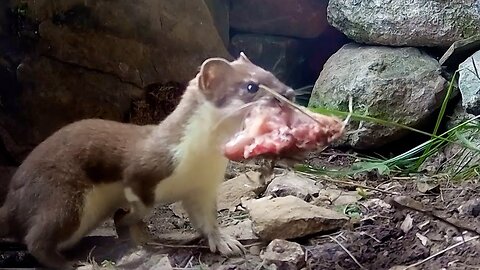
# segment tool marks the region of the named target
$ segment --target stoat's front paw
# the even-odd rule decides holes
[[[218,252],[223,255],[228,256],[236,256],[245,254],[245,249],[239,241],[232,237],[226,234],[220,233],[214,233],[208,237],[209,245],[211,252]]]

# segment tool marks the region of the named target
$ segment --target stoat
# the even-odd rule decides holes
[[[74,266],[60,253],[74,245],[83,237],[109,218],[115,216],[116,228],[128,228],[131,238],[138,244],[144,243],[149,237],[142,219],[158,204],[166,204],[181,201],[188,214],[193,226],[207,239],[211,251],[227,255],[236,255],[244,251],[240,242],[220,232],[217,222],[216,202],[217,188],[223,180],[228,160],[223,154],[221,147],[241,126],[243,117],[236,117],[233,112],[246,104],[269,98],[268,94],[259,90],[260,83],[293,101],[295,92],[280,81],[271,73],[254,64],[242,53],[239,58],[231,62],[220,58],[211,58],[202,63],[198,73],[189,83],[178,106],[167,118],[157,125],[142,126],[99,119],[80,120],[63,127],[38,145],[21,164],[12,178],[4,205],[0,209],[0,237],[9,237],[26,244],[29,251],[40,263],[51,268],[66,269]],[[228,114],[234,115],[225,120],[218,121]],[[129,209],[125,213],[118,209]]]

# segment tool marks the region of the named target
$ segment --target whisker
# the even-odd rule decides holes
[[[317,124],[322,125],[319,121],[312,116],[306,112],[298,105],[292,102],[283,96],[264,85],[260,85],[261,88],[268,92],[281,101],[285,102],[288,105],[297,110],[309,118],[317,123]]]
[[[252,101],[254,102],[247,103],[232,111],[223,116],[215,125],[213,129],[217,129],[219,125],[221,125],[224,121],[237,114],[252,106],[257,104],[259,102],[257,101]]]

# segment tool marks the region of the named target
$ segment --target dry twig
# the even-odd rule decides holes
[[[457,243],[438,252],[430,256],[425,259],[418,262],[410,265],[402,269],[403,270],[404,270],[418,266],[440,255],[450,250],[466,243],[473,240],[478,239],[480,238],[480,236],[477,236],[470,238],[461,242]]]
[[[366,269],[366,268],[362,266],[349,250],[344,247],[338,240],[333,237],[330,236],[329,238],[338,244],[352,259],[361,269]]]

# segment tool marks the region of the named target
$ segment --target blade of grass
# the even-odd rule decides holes
[[[438,115],[436,123],[434,128],[433,135],[436,135],[440,126],[441,122],[443,121],[447,105],[453,92],[453,87],[455,79],[457,75],[457,71],[455,71],[449,84],[446,95],[442,103],[439,114]],[[429,145],[424,151],[423,155],[418,160],[415,166],[418,169],[428,156],[426,155],[429,151],[431,146]]]

